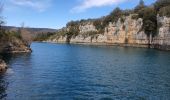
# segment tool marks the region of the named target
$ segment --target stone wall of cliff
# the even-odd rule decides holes
[[[137,19],[133,19],[132,16],[132,15],[124,17],[126,18],[122,22],[120,18],[117,22],[110,22],[109,24],[105,29],[104,33],[100,34],[95,34],[97,33],[94,25],[92,24],[94,23],[88,23],[79,26],[80,32],[77,36],[75,36],[70,39],[70,43],[77,43],[96,44],[103,44],[122,45],[131,46],[148,47],[150,44],[152,48],[154,48],[170,50],[170,18],[166,17],[157,17],[158,28],[158,32],[156,36],[152,38],[147,36],[142,29],[143,21],[141,18]],[[61,43],[65,43],[67,39],[67,35],[57,36],[57,38],[54,37],[49,39],[47,42],[54,42]],[[94,34],[92,34],[88,35],[89,32],[94,32]]]
[[[158,27],[158,32],[157,36],[153,38],[153,40],[152,44],[154,48],[163,49],[170,50],[170,18],[163,16],[165,17],[157,17],[158,25],[159,29]]]

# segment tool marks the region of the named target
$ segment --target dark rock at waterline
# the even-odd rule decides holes
[[[7,65],[4,60],[0,59],[0,72],[2,72],[6,70],[7,69]]]

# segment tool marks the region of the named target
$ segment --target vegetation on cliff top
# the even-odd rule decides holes
[[[55,32],[51,32],[43,33],[44,32],[40,33],[34,37],[33,41],[45,41],[46,40],[51,36],[55,34]]]
[[[135,19],[142,18],[143,20],[143,28],[142,28],[145,33],[148,37],[148,39],[151,35],[153,37],[157,35],[157,15],[161,16],[165,16],[170,17],[170,0],[158,0],[153,4],[149,6],[146,6],[143,0],[140,0],[139,4],[133,9],[129,10],[122,10],[119,8],[118,7],[113,10],[110,14],[104,17],[96,19],[92,19],[76,21],[72,21],[67,24],[67,29],[63,31],[63,30],[57,32],[56,34],[58,34],[57,36],[61,35],[62,32],[62,35],[66,35],[67,37],[67,42],[69,42],[70,38],[73,37],[74,37],[81,33],[80,32],[79,26],[81,25],[85,25],[82,23],[92,22],[96,29],[97,29],[97,33],[94,30],[94,34],[98,34],[103,34],[105,30],[106,29],[104,28],[108,26],[110,22],[116,22],[120,19],[121,22],[124,22],[125,17],[131,14],[133,15],[132,18]],[[89,34],[89,35],[93,35],[93,34]]]
[[[6,30],[2,28],[0,30],[0,43],[11,42],[14,40],[12,39],[17,39],[22,41],[26,46],[30,47],[32,41],[32,37],[28,31],[23,28],[21,28],[17,31],[12,31]]]
[[[32,39],[31,35],[30,34],[26,29],[25,31],[24,24],[22,24],[22,27],[17,30],[19,31],[12,31],[6,30],[3,26],[5,23],[1,14],[1,13],[3,9],[2,3],[0,1],[0,49],[2,49],[4,47],[5,43],[13,43],[14,40],[18,40],[23,42],[22,43],[29,47],[31,43]]]

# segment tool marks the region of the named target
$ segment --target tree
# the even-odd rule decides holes
[[[143,11],[143,29],[145,33],[148,37],[148,44],[150,44],[150,41],[153,42],[149,39],[153,39],[153,37],[157,35],[157,14],[154,8],[152,7],[146,7],[148,8],[144,8]]]
[[[140,0],[139,4],[135,7],[134,12],[137,13],[142,9],[146,7],[144,1],[142,0]]]
[[[110,22],[114,22],[118,21],[118,19],[122,17],[123,13],[123,11],[118,7],[114,9],[108,16],[104,17],[104,19],[102,23],[103,27],[106,27],[109,23]]]
[[[30,32],[25,29],[24,23],[22,23],[20,28],[19,28],[18,32],[21,36],[22,39],[26,45],[30,47],[32,41],[32,37]]]
[[[93,24],[97,30],[101,28],[102,23],[100,19],[96,19],[93,23]]]
[[[148,6],[145,6],[145,4],[143,0],[140,0],[139,4],[135,7],[134,12],[138,15],[133,17],[142,18],[143,18],[144,14],[143,11],[144,13],[144,9]]]
[[[93,24],[97,30],[99,34],[103,34],[104,32],[104,27],[101,19],[97,19],[95,20],[94,20]]]
[[[68,28],[66,35],[67,35],[67,41],[65,42],[69,43],[71,38],[74,36],[77,36],[79,33],[80,32],[79,27],[79,21],[72,21],[66,24],[68,25],[66,25]]]
[[[111,20],[112,22],[116,22],[122,15],[122,10],[118,7],[116,8],[111,12],[110,17],[111,15]]]

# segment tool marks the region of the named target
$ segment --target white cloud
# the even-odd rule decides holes
[[[90,8],[97,7],[107,6],[116,4],[120,3],[124,1],[128,1],[126,0],[83,0],[83,2],[79,5],[75,7],[70,11],[73,12],[82,12]]]
[[[46,10],[51,4],[51,0],[10,0],[11,3],[16,6],[23,7],[28,7],[40,12],[42,12]]]

